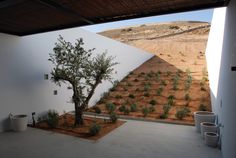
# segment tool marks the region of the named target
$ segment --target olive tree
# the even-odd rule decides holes
[[[51,72],[52,77],[52,81],[56,83],[57,85],[61,86],[61,84],[66,82],[70,84],[73,91],[72,102],[73,100],[75,111],[75,120],[74,125],[83,125],[83,118],[82,116],[84,111],[88,106],[88,104],[95,91],[96,87],[104,80],[112,81],[112,76],[114,69],[113,67],[118,63],[113,61],[115,57],[109,56],[108,57],[106,52],[93,56],[92,53],[95,48],[87,50],[83,47],[84,43],[82,38],[75,40],[77,41],[73,44],[64,40],[62,36],[59,36],[58,40],[55,44],[55,46],[52,53],[49,54],[50,58],[48,59],[53,63],[54,67]]]

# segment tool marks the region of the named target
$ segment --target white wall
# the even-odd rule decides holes
[[[75,29],[71,29],[22,37],[11,36],[4,34],[0,34],[0,75],[1,73],[0,82],[0,108],[1,106],[0,115],[0,131],[9,129],[8,123],[8,117],[9,113],[17,114],[26,113],[30,116],[32,111],[40,114],[50,109],[57,109],[60,113],[64,110],[68,111],[73,110],[73,104],[69,103],[72,92],[68,90],[66,85],[58,87],[53,83],[48,80],[44,80],[44,73],[49,74],[52,67],[51,63],[47,60],[59,35],[61,35],[68,41],[75,42],[75,40],[81,37],[84,39],[85,44],[85,48],[96,48],[95,53],[100,53],[106,50],[108,51],[108,55],[116,56],[115,61],[120,62],[115,68],[118,74],[114,74],[114,79],[120,80],[132,70],[147,60],[152,57],[152,55],[136,48],[124,44],[93,33],[88,32],[79,28]],[[93,105],[103,92],[108,90],[112,85],[108,82],[104,82],[96,88],[94,98],[93,96],[89,105]],[[58,95],[53,95],[53,90],[58,90]]]
[[[218,93],[218,88],[220,71],[221,61],[223,43],[224,27],[226,11],[226,7],[222,8],[219,8],[214,10],[214,12],[212,20],[211,27],[208,40],[206,51],[206,55],[207,65],[210,83],[211,97],[212,108],[214,112],[215,112],[219,115],[221,115],[220,110],[221,112],[220,101],[221,103],[221,98],[217,97]],[[221,116],[218,116],[219,120],[217,121],[221,122]]]
[[[222,152],[223,158],[236,158],[236,123],[235,125],[236,116],[235,111],[236,113],[236,72],[231,71],[231,67],[236,65],[236,1],[230,1],[228,8],[219,8],[214,10],[214,14],[212,24],[212,29],[209,38],[207,48],[207,60],[209,75],[210,83],[210,87],[212,91],[212,96],[213,110],[217,113],[219,117],[219,121],[222,125],[220,131],[222,136],[221,141]]]

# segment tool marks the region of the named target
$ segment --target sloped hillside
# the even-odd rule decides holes
[[[103,113],[108,113],[109,106],[115,106],[116,110],[115,111],[120,115],[127,115],[131,117],[144,117],[147,119],[162,119],[166,121],[173,121],[189,123],[193,122],[192,112],[199,110],[211,110],[210,103],[210,98],[207,73],[206,69],[205,50],[210,26],[208,23],[200,22],[175,22],[171,23],[164,23],[131,27],[112,30],[99,33],[105,36],[133,46],[154,54],[155,56],[132,72],[125,78],[116,84],[114,86],[109,93],[105,93],[103,97],[98,103],[97,107],[101,108]]]

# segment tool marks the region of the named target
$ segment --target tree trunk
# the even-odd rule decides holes
[[[83,109],[78,107],[78,104],[77,106],[75,102],[75,119],[74,126],[75,126],[79,125],[77,126],[83,125],[83,115],[82,117],[83,113]]]

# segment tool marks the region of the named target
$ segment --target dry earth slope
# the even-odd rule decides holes
[[[105,93],[104,96],[97,105],[101,108],[103,113],[107,113],[106,104],[113,103],[116,107],[116,112],[119,114],[129,115],[131,117],[145,117],[147,119],[164,119],[165,121],[191,123],[193,122],[192,111],[203,110],[211,110],[210,104],[210,98],[206,67],[205,53],[206,45],[210,28],[210,23],[202,22],[186,21],[188,22],[180,22],[162,23],[129,27],[105,31],[100,33],[99,34],[141,49],[154,54],[156,56],[144,63],[116,85],[109,93]],[[135,103],[136,108],[134,111],[131,106],[134,106]],[[164,105],[171,105],[170,108]],[[190,109],[190,113],[186,112]],[[147,117],[145,114],[147,110]]]

